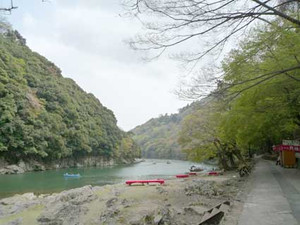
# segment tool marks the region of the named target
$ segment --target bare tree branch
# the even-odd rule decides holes
[[[271,24],[271,18],[279,17],[289,21],[297,26],[300,26],[300,20],[294,14],[290,14],[286,8],[291,5],[295,4],[299,4],[299,0],[283,0],[279,1],[264,0],[266,1],[254,0],[251,1],[243,0],[182,0],[124,0],[134,16],[138,16],[144,22],[143,24],[147,31],[130,42],[131,46],[135,49],[139,50],[154,51],[164,48],[165,50],[187,42],[190,42],[198,37],[200,37],[211,42],[210,44],[204,47],[199,44],[199,51],[195,45],[194,54],[190,54],[185,59],[188,64],[220,48],[232,37],[238,34],[250,26],[249,20],[254,21],[259,21]]]
[[[8,7],[0,8],[0,11],[12,12],[11,11],[18,8],[19,7],[14,6],[13,0],[10,1],[10,6]]]

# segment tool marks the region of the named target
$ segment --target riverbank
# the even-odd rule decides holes
[[[0,200],[0,224],[41,224],[45,225],[56,224],[108,224],[120,225],[128,224],[132,225],[147,224],[168,224],[177,225],[186,224],[186,225],[199,223],[205,211],[218,204],[228,199],[232,204],[228,214],[226,214],[221,224],[228,225],[237,224],[238,219],[236,215],[240,213],[242,206],[240,195],[244,190],[245,180],[238,177],[236,173],[231,172],[220,176],[209,177],[207,176],[197,176],[184,179],[175,179],[167,180],[165,185],[128,186],[124,184],[108,185],[100,187],[87,186],[62,192],[57,194],[45,195],[41,195],[37,196],[32,193],[29,193]]]
[[[67,158],[59,160],[55,160],[47,163],[34,160],[30,160],[26,161],[21,160],[16,164],[10,164],[5,160],[0,158],[0,175],[7,174],[21,174],[26,172],[39,171],[67,168],[71,168],[94,167],[105,167],[119,165],[123,165],[135,163],[139,162],[143,159],[130,159],[118,158],[120,159],[107,158],[99,156],[85,156],[87,157],[75,158]]]

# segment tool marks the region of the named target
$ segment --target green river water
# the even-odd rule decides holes
[[[189,168],[193,165],[199,166],[208,171],[212,167],[204,164],[196,164],[192,162],[176,160],[156,160],[150,159],[140,163],[124,166],[117,166],[105,168],[77,168],[54,170],[39,172],[30,172],[22,174],[8,175],[0,175],[0,198],[7,197],[17,194],[29,192],[33,192],[37,194],[59,192],[63,190],[70,189],[87,185],[100,186],[108,184],[122,183],[130,179],[154,179],[158,178],[169,179],[173,177],[177,174],[187,173]],[[68,172],[69,173],[78,173],[82,176],[79,178],[64,178],[63,174]],[[171,162],[168,165],[167,161]]]

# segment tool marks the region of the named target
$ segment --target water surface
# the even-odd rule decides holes
[[[158,178],[169,179],[173,177],[177,174],[188,172],[188,169],[193,165],[199,166],[207,170],[211,169],[211,166],[203,164],[196,164],[192,162],[176,160],[164,160],[150,159],[140,163],[124,166],[118,166],[103,168],[78,168],[53,170],[38,172],[30,172],[22,174],[6,175],[0,175],[0,198],[11,196],[15,194],[19,194],[29,192],[33,192],[37,194],[58,192],[64,190],[79,187],[86,185],[100,186],[108,184],[112,184],[125,182],[125,180],[134,179],[154,179]],[[79,178],[64,178],[63,174],[68,172],[69,173],[78,173],[82,176]]]

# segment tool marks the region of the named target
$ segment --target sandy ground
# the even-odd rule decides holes
[[[229,200],[231,203],[229,210],[223,218],[220,224],[225,225],[234,225],[238,223],[239,216],[241,213],[247,189],[247,183],[245,178],[241,179],[235,172],[228,172],[221,176],[206,176],[202,175],[192,176],[188,178],[167,180],[164,185],[153,184],[147,185],[135,185],[129,186],[124,184],[108,185],[100,187],[85,186],[85,187],[66,191],[57,194],[36,196],[30,193],[0,200],[0,224],[29,224],[52,224],[84,224],[88,225],[97,224],[122,225],[127,224],[133,225],[148,224],[159,224],[186,225],[199,224],[205,212],[223,201]]]

